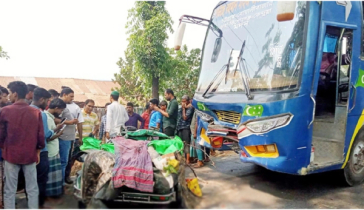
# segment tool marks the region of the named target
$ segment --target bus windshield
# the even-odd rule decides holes
[[[209,91],[209,93],[222,92],[245,92],[248,87],[250,92],[259,91],[274,91],[295,89],[298,88],[301,74],[301,60],[303,52],[303,35],[306,11],[306,2],[296,1],[296,7],[293,19],[289,21],[277,22],[277,2],[267,2],[257,1],[255,2],[226,2],[217,7],[214,11],[211,19],[205,42],[202,60],[201,69],[197,91],[202,92]]]

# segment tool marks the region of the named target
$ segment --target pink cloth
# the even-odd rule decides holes
[[[124,185],[130,188],[145,192],[153,192],[153,170],[152,161],[150,156],[147,150],[147,145],[150,141],[139,141],[126,139],[123,137],[118,137],[113,140],[115,147],[115,151],[116,159],[113,171],[113,177],[112,177],[114,188],[118,188],[124,186]]]

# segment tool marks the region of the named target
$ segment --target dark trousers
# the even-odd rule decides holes
[[[37,179],[39,191],[39,205],[40,207],[44,205],[46,196],[46,185],[48,180],[49,164],[48,155],[48,151],[45,151],[40,153],[40,161],[38,165],[36,166],[37,172]]]
[[[210,156],[211,149],[207,147],[205,147],[205,152]],[[209,157],[205,155],[207,154],[204,154],[205,158],[207,158]]]
[[[76,139],[72,145],[69,153],[69,156],[68,161],[69,159],[65,172],[65,178],[71,177],[70,176],[71,170],[73,165],[75,161],[73,157],[74,157],[74,155],[78,153],[80,150],[80,148],[79,139]]]
[[[178,131],[178,135],[182,140],[184,143],[184,152],[185,154],[189,154],[190,152],[191,136],[191,132],[190,128],[185,128],[187,129],[182,129]]]
[[[165,129],[164,127],[164,133],[168,136],[174,136],[175,134],[175,128],[170,127],[166,127]]]

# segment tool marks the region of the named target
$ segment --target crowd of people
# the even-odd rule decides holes
[[[0,196],[2,207],[14,209],[16,200],[15,199],[18,187],[20,183],[25,182],[25,191],[27,198],[29,208],[50,208],[45,205],[46,201],[52,204],[61,202],[61,197],[65,192],[64,184],[72,182],[69,177],[72,162],[70,156],[83,137],[91,135],[95,135],[98,129],[99,121],[97,115],[92,112],[95,102],[90,99],[85,102],[85,106],[82,110],[78,105],[73,102],[74,96],[74,91],[67,87],[63,87],[60,93],[54,89],[49,90],[19,81],[15,81],[8,84],[6,88],[0,86],[0,137],[1,159],[0,168],[1,177],[4,181],[4,187],[0,188],[2,192]]]
[[[182,96],[180,106],[179,106],[173,91],[170,88],[164,91],[164,97],[169,103],[163,100],[159,103],[159,99],[151,99],[149,103],[146,105],[145,110],[141,116],[134,113],[133,114],[141,123],[140,128],[156,130],[164,133],[169,136],[173,136],[177,135],[185,142],[184,153],[186,156],[186,160],[187,164],[193,164],[193,167],[198,168],[204,166],[204,162],[210,162],[207,154],[211,154],[209,148],[203,148],[200,144],[196,144],[197,134],[197,116],[193,107],[191,98],[187,95]],[[137,126],[137,121],[133,119],[133,124],[125,123],[128,125]],[[127,107],[131,106],[133,105],[128,103]],[[130,112],[128,116],[132,116]]]
[[[23,180],[25,181],[25,190],[29,208],[49,208],[49,205],[59,203],[65,191],[65,185],[73,182],[70,177],[71,169],[74,161],[73,157],[80,149],[83,138],[88,137],[99,138],[104,143],[110,142],[120,134],[121,128],[130,126],[142,129],[150,129],[162,132],[171,137],[178,135],[185,143],[184,153],[188,164],[194,163],[194,167],[200,167],[209,160],[204,154],[200,145],[195,143],[197,136],[197,118],[189,96],[185,95],[181,99],[181,104],[180,108],[174,93],[171,89],[167,89],[164,93],[165,98],[169,103],[155,99],[150,100],[141,116],[135,112],[133,103],[128,102],[126,108],[119,103],[119,91],[112,91],[110,95],[110,103],[105,104],[106,114],[100,118],[93,110],[95,103],[92,99],[87,99],[82,110],[74,101],[74,92],[71,88],[62,86],[60,93],[53,89],[49,90],[19,81],[8,83],[7,88],[0,86],[0,146],[1,150],[0,177],[5,182],[0,182],[0,196],[2,207],[14,209],[16,204],[16,195],[19,183]]]

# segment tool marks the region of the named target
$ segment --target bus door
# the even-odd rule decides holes
[[[325,23],[321,20],[319,44],[315,72],[315,79],[313,91],[316,90],[315,100],[316,104],[314,113],[312,145],[314,149],[314,155],[311,159],[311,166],[314,170],[337,164],[343,163],[345,158],[344,153],[348,114],[354,108],[355,104],[353,95],[357,92],[354,86],[355,83],[351,74],[352,70],[358,68],[358,61],[352,58],[359,58],[359,53],[358,46],[353,45],[354,39],[361,39],[355,31],[355,27],[344,24],[337,24]],[[324,3],[322,10],[329,9],[333,10],[334,7],[326,8]]]

